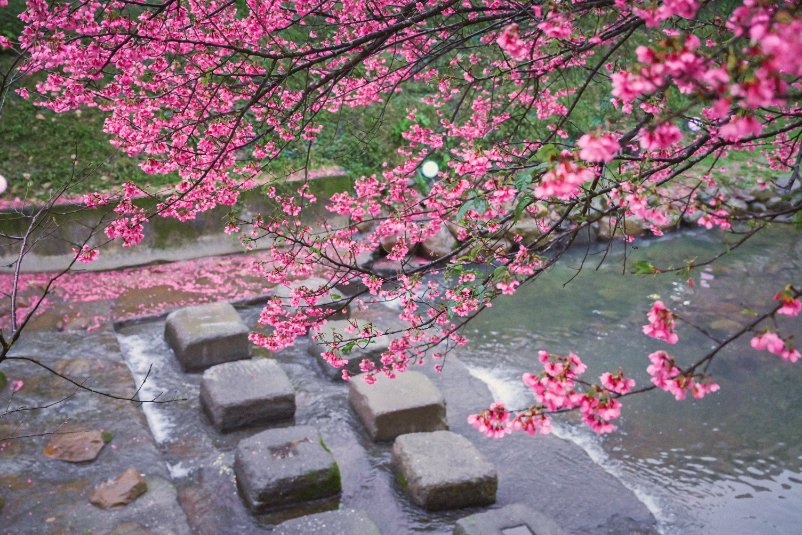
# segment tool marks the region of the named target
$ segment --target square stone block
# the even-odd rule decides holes
[[[238,487],[243,498],[250,510],[256,513],[304,502],[327,498],[338,495],[341,491],[340,471],[333,456],[323,444],[319,434],[311,425],[266,430],[241,441],[236,450],[234,468]]]
[[[428,510],[440,510],[489,505],[496,502],[497,476],[495,466],[486,460],[474,446],[466,438],[449,431],[437,431],[429,433],[417,433],[402,435],[396,439],[392,451],[392,463],[402,483],[411,497],[414,503]]]
[[[359,337],[358,336],[370,322],[360,320],[338,320],[329,322],[317,329],[310,329],[308,336],[309,340],[308,350],[311,355],[317,358],[323,373],[331,379],[342,379],[342,369],[346,369],[352,376],[361,373],[359,366],[363,359],[368,359],[380,366],[381,354],[389,348],[389,338],[385,335],[376,336],[369,341],[357,342],[348,353],[341,353],[340,357],[349,361],[343,368],[335,368],[322,358],[322,354],[331,349],[331,344],[337,342],[339,347],[343,347],[346,343],[341,341]],[[354,323],[356,327],[353,333],[349,332],[354,329]]]
[[[471,515],[458,520],[452,535],[569,535],[567,531],[560,527],[553,519],[534,510],[524,504],[513,504],[505,507]]]
[[[381,531],[364,511],[348,509],[346,510],[329,511],[301,517],[284,522],[276,527],[272,535],[381,535]]]
[[[362,421],[368,433],[374,441],[388,441],[407,433],[424,432],[448,429],[445,402],[441,393],[428,377],[417,371],[408,371],[397,375],[393,380],[383,375],[377,375],[375,384],[368,384],[359,376],[352,378],[349,383],[349,402]]]
[[[293,282],[287,286],[278,286],[274,289],[273,296],[279,298],[288,310],[294,311],[306,308],[311,307],[302,296],[297,306],[292,306],[292,295],[297,288],[304,288],[305,294],[315,294],[317,297],[314,307],[334,312],[329,318],[333,319],[349,317],[350,311],[348,306],[342,303],[337,303],[344,297],[340,291],[336,289],[320,290],[329,287],[329,281],[321,278],[310,278]]]
[[[200,371],[215,365],[249,357],[248,329],[232,305],[224,302],[182,308],[169,314],[165,326],[165,339],[176,355],[184,371]]]
[[[296,410],[294,390],[285,372],[274,360],[262,358],[220,364],[204,371],[200,392],[201,405],[216,429],[223,432],[242,427],[267,423],[292,418]]]

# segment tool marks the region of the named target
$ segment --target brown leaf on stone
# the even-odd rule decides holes
[[[134,468],[129,468],[116,478],[108,480],[95,487],[89,501],[93,504],[104,509],[117,506],[125,506],[132,502],[147,491],[147,484],[143,476]]]
[[[93,461],[99,454],[105,444],[102,437],[102,432],[97,430],[79,432],[62,434],[54,436],[44,449],[42,454],[48,457],[68,462],[73,462],[75,463]]]

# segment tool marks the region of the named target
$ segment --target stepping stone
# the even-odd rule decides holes
[[[341,352],[339,356],[349,362],[342,368],[336,368],[323,359],[322,354],[331,349],[331,344],[336,342],[340,348],[347,344],[344,340],[358,337],[363,330],[370,322],[359,320],[338,320],[329,322],[317,329],[310,329],[308,336],[309,338],[308,353],[317,358],[324,374],[333,380],[342,378],[342,369],[346,369],[352,376],[361,373],[359,366],[363,359],[368,359],[380,366],[381,353],[387,350],[389,345],[389,338],[385,335],[377,336],[372,339],[358,342],[354,345],[348,353]],[[352,332],[354,323],[356,323],[356,330]]]
[[[249,509],[255,513],[303,502],[333,497],[341,492],[340,472],[333,456],[324,445],[318,432],[312,426],[298,426],[264,431],[241,441],[236,450],[234,468],[238,487]]]
[[[444,397],[428,377],[417,371],[408,371],[400,374],[393,380],[383,375],[377,375],[375,384],[368,384],[359,376],[352,378],[349,383],[349,402],[362,421],[370,437],[375,441],[388,441],[407,433],[434,431],[448,429]]]
[[[294,390],[285,372],[274,360],[262,358],[220,364],[204,371],[200,392],[201,406],[216,429],[223,432],[247,426],[256,425],[292,418],[296,410]]]
[[[357,510],[340,510],[325,512],[306,516],[287,521],[277,526],[272,533],[276,535],[381,535],[381,532],[365,512]]]
[[[569,535],[567,531],[562,528],[551,518],[530,508],[524,504],[513,504],[502,508],[475,514],[460,519],[457,523],[452,535]]]
[[[214,365],[249,357],[248,329],[234,308],[229,303],[221,302],[183,308],[170,313],[167,318],[165,328],[165,339],[176,355],[184,371],[201,371]]]
[[[308,304],[304,297],[300,297],[297,306],[292,306],[292,293],[299,288],[304,288],[304,294],[322,294],[317,296],[314,307],[334,312],[334,314],[328,317],[332,319],[349,317],[349,312],[348,306],[342,303],[337,303],[344,297],[341,292],[336,289],[320,290],[329,287],[329,281],[321,278],[311,278],[293,282],[287,286],[279,286],[275,288],[273,295],[281,299],[282,303],[289,310],[293,312],[313,306]]]
[[[397,438],[392,449],[392,462],[401,483],[410,495],[414,503],[430,511],[490,505],[496,502],[497,476],[495,466],[486,460],[474,446],[466,438],[449,431],[438,431],[429,433],[417,433],[402,435]]]

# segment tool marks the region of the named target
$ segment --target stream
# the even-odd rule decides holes
[[[688,259],[704,260],[722,249],[720,234],[711,231],[687,230],[626,245],[619,241],[572,248],[545,276],[500,300],[470,324],[465,334],[472,342],[458,353],[472,375],[486,384],[495,398],[514,408],[528,407],[532,398],[521,381],[522,372],[538,372],[537,351],[576,352],[588,366],[587,378],[622,367],[642,385],[648,384],[648,353],[666,348],[682,365],[691,363],[713,347],[711,341],[687,325],[678,325],[679,344],[669,347],[640,333],[651,303],[657,298],[720,338],[728,336],[751,318],[744,310],[766,310],[774,294],[790,282],[801,285],[802,257],[800,234],[789,227],[773,226],[712,265],[693,272],[694,288],[685,277],[630,275],[635,261],[645,259],[659,266],[678,265]],[[708,369],[722,390],[701,400],[675,401],[671,395],[659,391],[626,399],[617,432],[597,437],[569,416],[556,421],[555,434],[579,446],[603,471],[629,489],[657,520],[661,533],[786,534],[796,532],[802,523],[802,368],[750,347],[747,336],[725,349]],[[344,401],[343,385],[323,383],[298,362],[305,349],[302,344],[277,356],[299,391],[298,423],[311,423],[334,439],[331,448],[359,471],[344,473],[345,501],[357,505],[377,499],[383,504],[382,521],[405,531],[448,532],[458,514],[428,514],[394,497],[387,447],[375,447],[366,442]],[[150,408],[146,416],[182,498],[182,506],[229,512],[226,527],[248,529],[252,521],[243,511],[236,494],[213,497],[203,493],[219,484],[231,489],[230,456],[241,432],[216,438],[193,404],[166,409]],[[188,226],[164,219],[153,224],[144,247],[131,250],[114,249],[103,255],[97,269],[230,253],[242,249],[235,239],[219,233],[221,209]],[[161,337],[161,322],[118,329],[116,337],[134,378],[140,377],[152,363],[156,368],[148,387],[196,399],[200,377],[180,374]],[[69,245],[60,240],[45,240],[28,260],[42,269],[51,268],[69,256]],[[517,437],[493,446],[498,466],[517,456],[506,448],[538,448],[538,438]],[[347,179],[316,180],[313,190],[323,197],[350,184]],[[780,333],[802,339],[800,318],[782,318]],[[566,477],[583,483],[581,465],[568,463]],[[255,192],[246,203],[245,212],[263,209]],[[13,230],[22,220],[5,217],[0,227]],[[68,232],[77,215],[66,215],[58,223]],[[461,426],[474,443],[483,439],[463,422]],[[259,308],[242,312],[254,324]],[[579,492],[589,498],[594,482]],[[524,486],[506,492],[533,492]],[[12,254],[0,248],[0,258]]]

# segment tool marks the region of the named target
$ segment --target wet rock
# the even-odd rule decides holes
[[[486,242],[486,254],[499,255],[508,255],[516,246],[512,241],[504,237],[491,237]]]
[[[353,223],[359,232],[365,233],[369,232],[373,229],[376,224],[375,220],[368,220],[364,221],[361,221],[357,223]]]
[[[355,261],[356,266],[363,269],[367,268],[380,257],[379,250],[376,249],[372,250],[366,250],[361,252],[356,256]]]
[[[405,239],[406,245],[410,251],[414,248],[417,242],[409,233],[404,232],[403,234],[392,234],[380,237],[380,242],[381,248],[385,253],[390,254],[402,237]]]
[[[408,272],[430,263],[429,261],[421,257],[407,257],[404,261],[392,260],[386,258],[380,259],[372,264],[371,269],[374,273],[382,277],[392,277],[403,272]]]
[[[596,242],[598,238],[597,235],[596,230],[592,225],[588,225],[578,231],[572,245],[579,246],[585,246]]]
[[[340,352],[339,356],[349,362],[342,368],[336,368],[332,366],[322,357],[323,353],[330,350],[335,343],[341,348],[349,344],[345,340],[358,337],[360,333],[370,326],[370,322],[359,320],[340,320],[328,322],[318,329],[310,329],[308,350],[311,355],[317,358],[323,373],[332,380],[342,378],[342,369],[346,369],[352,376],[361,373],[359,366],[363,359],[371,360],[378,365],[380,361],[381,353],[388,349],[389,339],[386,335],[380,335],[368,340],[357,342],[348,353]]]
[[[567,531],[560,527],[553,519],[534,510],[524,504],[513,504],[502,508],[475,514],[460,519],[456,524],[453,535],[508,535],[512,534],[529,535],[568,535]]]
[[[768,210],[766,205],[764,203],[760,202],[753,202],[749,207],[752,212],[760,213],[764,213]]]
[[[328,280],[314,277],[304,280],[296,281],[287,286],[280,286],[275,288],[274,292],[274,296],[280,298],[286,309],[292,312],[312,306],[333,312],[332,318],[347,317],[349,314],[348,306],[339,302],[344,297],[336,290],[332,290]],[[297,306],[293,306],[291,302],[293,293],[297,290],[301,291],[307,298],[301,297]],[[314,305],[310,305],[310,301],[314,301]]]
[[[444,430],[448,429],[445,402],[441,393],[428,377],[417,371],[407,371],[392,379],[382,375],[377,376],[375,384],[368,384],[359,376],[352,378],[349,384],[349,400],[350,404],[361,420],[371,438],[375,441],[389,441],[402,434],[409,433]]]
[[[735,332],[742,328],[742,325],[736,321],[725,318],[721,318],[711,322],[710,327],[715,330],[722,331],[730,331]]]
[[[644,222],[642,219],[629,217],[624,221],[624,227],[625,233],[629,236],[640,237],[645,233]]]
[[[787,202],[782,198],[778,196],[771,197],[765,204],[769,210],[779,210],[784,208],[787,206]]]
[[[429,433],[414,433],[399,436],[395,441],[392,451],[392,463],[401,482],[416,504],[428,510],[453,509],[472,506],[485,506],[495,503],[498,480],[495,466],[488,462],[466,438],[449,431],[438,431]]]
[[[103,439],[103,433],[98,430],[87,431],[55,435],[45,447],[42,453],[47,457],[63,461],[75,463],[87,462],[95,460],[106,443]]]
[[[514,240],[515,236],[518,235],[522,237],[524,244],[529,244],[533,242],[542,235],[542,230],[535,220],[535,219],[525,214],[516,222],[512,226],[506,233],[505,237],[510,240]]]
[[[212,366],[226,362],[248,358],[249,352],[248,328],[242,321],[236,310],[229,303],[221,302],[183,308],[168,314],[165,326],[165,339],[176,355],[184,371],[201,371]]]
[[[420,246],[422,256],[431,260],[437,260],[450,254],[458,245],[457,241],[444,225],[435,235],[423,241]]]
[[[682,216],[682,222],[689,225],[695,226],[699,219],[705,214],[701,210],[697,210],[692,213],[684,213]]]
[[[95,487],[89,500],[92,504],[104,509],[119,506],[125,506],[132,502],[145,493],[148,489],[147,484],[143,476],[134,468],[130,468],[121,473],[117,478],[108,480]]]
[[[220,364],[204,371],[200,392],[201,406],[214,426],[218,431],[225,432],[242,427],[289,419],[293,417],[296,409],[294,390],[285,372],[274,360],[262,358]]]
[[[605,241],[609,241],[613,238],[615,234],[620,232],[616,224],[613,224],[613,218],[607,217],[602,217],[596,224],[596,232],[598,239]]]
[[[731,198],[726,201],[729,208],[729,212],[732,214],[740,214],[744,213],[748,210],[749,206],[747,202],[741,199],[737,198]]]
[[[364,511],[349,509],[348,510],[328,511],[287,521],[277,526],[272,533],[276,535],[381,535],[381,531]]]
[[[759,202],[764,202],[768,200],[776,194],[772,189],[768,188],[753,187],[746,192]]]
[[[238,487],[249,509],[257,513],[288,505],[331,497],[341,493],[341,486],[339,468],[333,456],[324,445],[318,432],[312,426],[299,426],[265,431],[239,442],[236,452],[234,467]]]
[[[459,238],[462,227],[459,225],[448,220],[445,224],[446,227],[455,239],[461,241]]]
[[[152,532],[147,530],[144,526],[136,522],[124,522],[116,527],[111,533],[111,535],[152,535]]]

